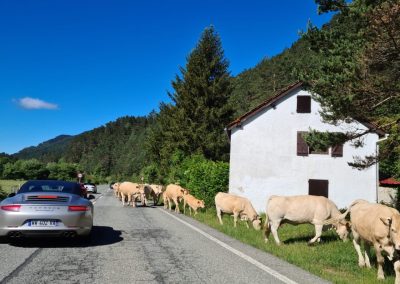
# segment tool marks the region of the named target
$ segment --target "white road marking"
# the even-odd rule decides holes
[[[102,195],[101,194],[98,198],[91,202],[94,204],[101,198],[104,196]]]
[[[187,226],[192,229],[201,234],[205,237],[221,246],[226,249],[235,254],[264,271],[278,279],[287,284],[296,284],[298,283],[290,279],[269,267],[261,263],[249,256],[239,251],[225,243],[219,240],[205,232],[194,226],[184,221],[170,213],[164,210],[165,209],[157,208],[161,211]]]

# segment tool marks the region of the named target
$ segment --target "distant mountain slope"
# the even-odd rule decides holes
[[[138,176],[140,171],[144,165],[145,159],[145,148],[144,146],[147,128],[152,123],[152,119],[145,117],[126,116],[117,119],[116,121],[110,122],[105,125],[83,133],[74,137],[63,156],[67,162],[79,163],[86,171],[104,177],[111,175],[117,177],[126,178],[134,176]]]
[[[60,135],[56,137],[47,141],[41,143],[37,146],[33,146],[25,148],[12,156],[18,159],[32,159],[34,158],[46,162],[58,161],[64,154],[70,143],[74,137],[70,135]]]

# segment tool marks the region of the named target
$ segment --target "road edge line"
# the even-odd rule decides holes
[[[251,257],[245,254],[223,242],[214,237],[198,228],[166,211],[164,209],[158,208],[161,211],[194,230],[210,240],[216,243],[229,251],[233,253],[264,271],[278,279],[287,284],[298,284],[294,281],[265,265]]]

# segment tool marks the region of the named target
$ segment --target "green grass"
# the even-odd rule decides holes
[[[0,200],[1,200],[6,197],[9,193],[14,192],[26,181],[24,181],[18,180],[20,181],[14,180],[0,180]]]
[[[283,245],[277,247],[271,233],[268,244],[264,242],[263,231],[255,231],[250,224],[250,229],[247,228],[244,222],[238,221],[237,229],[233,227],[233,217],[226,214],[223,217],[224,225],[220,225],[216,216],[215,209],[206,209],[196,215],[195,219],[228,235],[247,244],[274,255],[325,279],[337,283],[377,283],[377,275],[376,260],[373,255],[371,261],[372,269],[358,267],[358,258],[351,241],[344,242],[339,239],[334,231],[329,230],[324,232],[321,239],[321,243],[310,246],[306,244],[314,235],[314,226],[307,224],[295,226],[287,224],[282,226],[278,231],[279,237]],[[394,273],[391,262],[385,259],[385,280],[378,283],[394,283]]]

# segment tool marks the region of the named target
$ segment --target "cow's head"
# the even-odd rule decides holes
[[[390,217],[386,218],[380,218],[383,223],[389,228],[389,236],[390,240],[393,245],[395,250],[400,251],[400,216],[399,214],[395,214]]]
[[[341,240],[346,241],[347,241],[348,236],[351,229],[351,224],[349,221],[341,220],[337,222],[332,224],[333,227]]]
[[[205,208],[205,204],[203,200],[198,200],[197,203],[198,207],[201,208]]]
[[[120,183],[117,182],[113,184],[112,187],[115,191],[118,191],[119,189]]]
[[[260,230],[261,228],[261,217],[257,216],[252,222],[253,228],[256,230]]]

